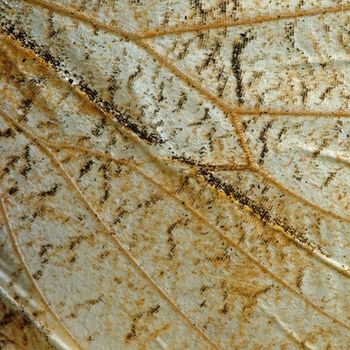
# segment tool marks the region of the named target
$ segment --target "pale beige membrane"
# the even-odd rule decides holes
[[[9,294],[13,311],[22,309],[28,316],[29,341],[19,334],[20,322],[11,322],[6,309],[0,319],[7,332],[2,335],[5,346],[32,349],[34,338],[44,348],[47,340],[53,348],[112,349],[257,349],[344,349],[349,345],[349,264],[348,127],[348,47],[349,4],[330,1],[306,2],[273,1],[258,7],[256,1],[212,2],[151,2],[147,5],[124,1],[119,3],[35,0],[27,1],[0,1],[0,95],[0,129],[1,249],[2,302]]]

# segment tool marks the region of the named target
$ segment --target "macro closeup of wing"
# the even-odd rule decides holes
[[[0,349],[44,350],[49,349],[170,349],[350,349],[350,64],[350,1],[168,0],[164,1],[124,0],[0,0]]]

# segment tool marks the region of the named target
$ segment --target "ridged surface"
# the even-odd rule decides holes
[[[349,162],[350,130],[349,79],[350,5],[347,1],[115,1],[52,1],[46,0],[0,1],[0,349],[346,349],[350,347]]]

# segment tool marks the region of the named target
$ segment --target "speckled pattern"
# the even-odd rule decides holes
[[[98,349],[194,349],[350,349],[350,216],[349,177],[350,119],[350,1],[242,0],[182,1],[102,0],[98,1],[0,0],[0,349]]]

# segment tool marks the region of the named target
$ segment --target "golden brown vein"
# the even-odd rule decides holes
[[[281,191],[292,197],[296,199],[300,202],[316,210],[323,214],[338,220],[350,223],[350,217],[345,217],[332,211],[325,209],[318,205],[310,201],[301,195],[289,189],[281,183],[265,170],[260,167],[253,168],[252,166],[251,170],[255,172],[259,175],[263,177],[266,181],[272,184]]]
[[[263,176],[267,176],[264,172],[264,175]],[[260,174],[262,175],[262,173]],[[185,75],[185,77],[186,77],[186,76]],[[215,97],[215,96],[214,95],[214,97]],[[275,185],[276,185],[276,184],[275,183]]]
[[[197,166],[213,170],[225,170],[229,171],[236,170],[248,170],[255,171],[262,176],[269,182],[275,185],[277,184],[276,180],[269,175],[258,168],[252,166],[249,168],[248,166],[231,164],[225,165],[198,164],[197,164]],[[348,219],[340,216],[330,211],[328,211],[320,207],[309,201],[303,197],[291,191],[281,184],[279,182],[279,189],[291,196],[292,196],[306,205],[310,206],[328,216],[347,221]],[[333,267],[343,274],[348,275],[348,269],[342,266],[338,263],[333,263],[326,257],[320,254],[320,258],[328,265]],[[156,162],[165,161],[169,161],[169,159],[164,159],[164,160],[154,156],[152,156]],[[104,116],[108,114],[96,107],[97,111],[101,112]],[[129,136],[133,135],[130,131],[126,129]],[[87,97],[83,94],[79,94],[80,97]],[[140,142],[137,137],[133,138],[138,141],[136,142]],[[88,99],[86,100],[90,103],[94,103]],[[299,242],[296,242],[298,245],[303,244]],[[281,231],[288,235],[284,230]],[[72,90],[76,93],[75,89]],[[185,163],[187,161],[182,161]],[[194,163],[193,166],[196,166]],[[70,85],[67,86],[71,87]],[[306,248],[310,249],[309,247]]]
[[[306,342],[306,341],[301,340],[295,332],[284,325],[282,321],[275,315],[268,312],[265,307],[261,306],[260,307],[264,313],[274,321],[287,335],[294,342],[301,346],[302,349],[310,350],[314,350],[314,348],[309,346]]]
[[[75,345],[77,349],[83,349],[76,338],[73,336],[63,321],[53,309],[50,305],[43,293],[41,291],[36,281],[30,272],[29,268],[26,263],[23,255],[21,252],[16,236],[11,226],[7,213],[3,196],[0,191],[0,213],[3,217],[5,224],[6,229],[8,234],[13,248],[16,254],[24,268],[29,278],[33,284],[35,288],[43,303],[43,307],[50,313],[51,313],[58,323],[62,328],[64,332],[72,341]]]
[[[244,171],[245,170],[255,172],[259,174],[269,182],[276,185],[277,181],[269,174],[258,166],[253,163],[250,166],[237,164],[218,165],[203,163],[205,164],[193,164],[194,167],[202,167],[211,170],[225,170],[229,171],[240,170]],[[347,221],[349,219],[336,215],[338,214],[326,210],[318,206],[299,195],[291,191],[280,183],[279,183],[279,189],[301,202],[328,216],[334,217],[339,220]],[[116,122],[110,114],[102,110],[92,101],[87,97],[85,93],[73,87],[69,84],[62,81],[76,96],[92,106],[98,113],[109,118],[114,123]],[[337,262],[332,263],[329,258],[322,255],[320,255],[320,259],[329,266],[331,266],[343,274],[348,276],[348,269]],[[172,161],[187,162],[184,160],[180,160],[164,158],[164,159],[155,156],[147,150],[146,152],[154,162],[158,163]],[[139,138],[139,137],[123,126],[122,131],[126,133],[130,137],[139,144],[144,145]],[[17,50],[31,51],[24,48],[12,40],[8,39],[11,45],[14,45]],[[39,63],[41,63],[41,69],[45,69],[51,77],[51,72],[48,71],[48,67],[42,59],[38,58]],[[40,102],[37,107],[54,112],[48,107],[44,108]],[[294,242],[300,246],[302,243],[293,239]],[[283,228],[278,228],[288,236],[289,236]],[[33,57],[37,57],[33,52]],[[305,248],[309,249],[311,248],[307,247]]]
[[[233,108],[235,113],[240,116],[245,116],[249,115],[258,116],[284,117],[324,117],[329,118],[333,117],[342,118],[350,118],[350,111],[343,110],[329,111],[322,111],[302,109],[294,110],[279,110],[264,108],[258,109],[260,108]]]
[[[144,38],[138,34],[126,32],[116,26],[99,21],[92,17],[75,9],[75,8],[62,5],[50,0],[23,0],[26,2],[40,5],[51,10],[81,21],[88,23],[93,26],[114,34],[131,41],[145,49],[147,51],[157,54],[157,58],[161,59],[162,63],[167,62],[167,59],[159,54],[143,41]],[[285,116],[291,116],[300,117],[304,116],[315,117],[350,117],[350,111],[343,110],[331,111],[309,110],[305,109],[291,110],[278,110],[267,108],[250,108],[230,107],[223,102],[221,99],[213,95],[211,96],[216,100],[211,102],[220,109],[224,109],[228,115],[238,116],[245,115],[256,115]],[[340,12],[350,10],[350,5],[336,6],[333,11],[329,8],[324,9],[324,13]],[[181,80],[185,79],[187,84],[191,86],[192,79],[182,72],[178,70],[182,75]],[[202,87],[206,94],[209,93],[206,89]],[[171,65],[176,69],[173,64],[169,63]],[[321,9],[317,9],[316,12]]]
[[[53,165],[60,173],[66,182],[68,186],[74,190],[80,199],[86,206],[90,212],[98,221],[102,226],[109,237],[115,241],[122,254],[131,262],[134,267],[143,277],[175,311],[186,323],[194,331],[205,341],[207,342],[210,347],[219,350],[221,350],[219,346],[214,343],[208,336],[197,327],[170,297],[154,280],[128,251],[116,236],[109,226],[105,223],[89,201],[88,201],[75,182],[66,171],[65,169],[49,148],[37,137],[15,120],[4,112],[0,110],[0,113],[2,117],[15,127],[22,131],[24,135],[35,143],[47,156]]]
[[[79,152],[83,154],[91,155],[103,159],[110,160],[118,164],[125,165],[135,171],[158,187],[160,190],[164,190],[164,186],[148,175],[140,169],[141,164],[128,159],[119,159],[105,153],[88,149],[83,147],[61,143],[57,144],[40,139],[42,143],[48,147],[59,151],[64,149],[73,152]],[[350,269],[335,260],[328,257],[317,250],[300,241],[287,232],[283,227],[277,224],[272,224],[268,222],[272,229],[283,234],[287,238],[300,248],[304,249],[327,266],[337,271],[350,279]],[[249,214],[252,214],[255,219],[261,221],[261,217],[251,211],[249,206],[246,205],[243,209],[248,210]],[[167,190],[164,194],[174,196],[173,192]],[[238,200],[232,195],[232,199],[234,200],[235,204],[240,205]],[[190,164],[194,168],[200,167],[202,166]],[[246,171],[250,170],[246,168],[239,169],[237,170]],[[227,171],[232,171],[231,169],[227,169]]]
[[[342,111],[331,112],[302,110],[296,111],[288,111],[249,109],[231,108],[221,99],[212,94],[197,82],[192,79],[177,68],[170,62],[143,41],[137,35],[125,32],[117,27],[98,21],[93,18],[70,7],[60,5],[52,1],[46,0],[26,0],[24,1],[35,3],[74,18],[78,19],[105,30],[114,33],[123,38],[132,41],[143,49],[161,64],[181,80],[191,87],[195,88],[199,93],[225,113],[231,120],[236,132],[241,147],[246,157],[247,163],[253,170],[257,170],[258,166],[253,159],[246,136],[243,131],[239,118],[240,115],[249,114],[255,115],[258,114],[266,114],[274,116],[287,116],[292,115],[297,116],[301,116],[305,115],[317,117],[328,116],[335,116],[348,117],[350,112]],[[287,189],[281,184],[279,184],[280,189],[301,201],[305,204],[310,205],[315,209],[319,210],[323,213],[339,220],[349,222],[349,219],[318,206],[307,200],[301,196]],[[273,183],[273,178],[269,175],[263,169],[259,169],[258,173],[266,178],[268,182]],[[278,184],[275,180],[274,185]]]
[[[122,38],[130,41],[134,43],[145,51],[158,62],[161,66],[165,68],[180,80],[182,81],[191,88],[193,88],[201,95],[222,111],[232,122],[241,147],[247,159],[249,165],[252,161],[252,157],[246,137],[242,131],[242,127],[236,115],[230,107],[221,99],[212,94],[199,83],[184,73],[140,38],[137,34],[128,33],[117,27],[97,20],[88,15],[67,6],[57,4],[56,2],[48,0],[24,0],[27,2],[40,5],[44,7],[75,19],[77,19],[96,27],[115,34]]]
[[[137,166],[131,162],[127,162],[126,165],[141,175],[146,179],[158,187],[161,192],[175,200],[200,221],[215,231],[229,245],[235,248],[252,261],[263,271],[282,284],[283,286],[299,296],[310,306],[317,311],[348,329],[350,329],[350,326],[346,324],[342,321],[337,319],[320,307],[315,304],[295,288],[293,287],[273,272],[267,268],[258,260],[226,235],[224,231],[220,229],[210,222],[205,216],[188,204],[180,197],[175,193],[168,189],[162,184],[144,172]],[[114,158],[103,153],[104,152],[92,151],[79,147],[75,148],[74,146],[56,145],[51,144],[50,147],[57,149],[61,147],[89,154],[114,161]],[[118,162],[117,158],[116,162]]]
[[[303,17],[308,17],[326,14],[337,13],[350,10],[350,4],[346,5],[340,5],[336,6],[313,9],[302,10],[271,14],[272,15],[263,15],[252,17],[237,19],[229,19],[210,23],[200,24],[186,25],[186,23],[180,26],[176,26],[165,28],[157,28],[150,30],[143,31],[137,35],[144,39],[167,35],[177,35],[189,32],[197,32],[215,29],[226,28],[236,26],[251,26],[271,22],[290,19],[291,20]]]

